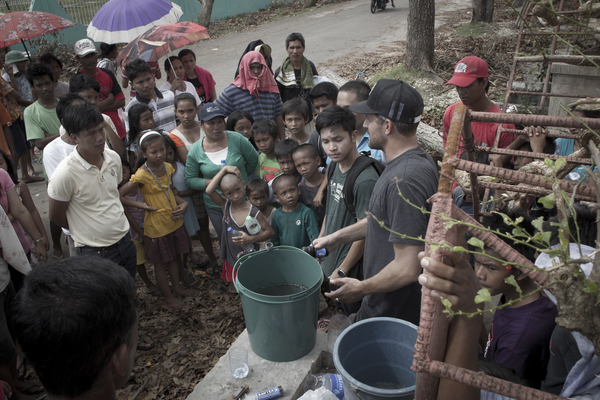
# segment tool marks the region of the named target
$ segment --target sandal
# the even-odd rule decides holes
[[[150,338],[149,337],[145,337],[140,334],[138,337],[137,350],[147,351],[155,347],[155,342]]]
[[[219,269],[219,268],[218,264],[214,264],[216,265],[208,266],[206,269],[207,274],[211,275],[212,276],[220,276],[221,272]]]
[[[329,320],[327,319],[323,319],[325,320],[319,320],[317,326],[317,330],[322,331],[326,333],[328,331],[329,325]]]

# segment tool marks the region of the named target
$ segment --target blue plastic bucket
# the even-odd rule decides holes
[[[259,356],[269,361],[284,362],[296,360],[308,354],[315,346],[316,338],[320,289],[323,278],[322,269],[317,261],[302,250],[288,246],[279,246],[270,251],[263,250],[241,257],[234,266],[234,285],[240,295],[251,348]],[[289,289],[290,293],[284,293]]]
[[[417,326],[411,323],[397,319],[385,317],[366,319],[353,324],[340,335],[335,343],[333,357],[335,366],[343,379],[345,398],[351,400],[414,399],[416,373],[411,370],[417,334]]]

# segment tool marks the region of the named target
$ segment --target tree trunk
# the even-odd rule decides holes
[[[471,23],[476,22],[491,23],[493,15],[494,7],[494,0],[472,0],[472,18]]]
[[[433,60],[434,56],[434,28],[435,6],[434,0],[409,0],[409,8],[407,34],[406,69],[411,70],[425,70],[432,71]]]
[[[306,8],[313,7],[317,4],[318,0],[305,0],[305,4],[304,7]]]
[[[209,27],[212,13],[213,5],[215,0],[197,0],[200,1],[202,5],[200,14],[198,18],[198,24],[208,29]]]

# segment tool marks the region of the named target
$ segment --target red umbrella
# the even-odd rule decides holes
[[[176,23],[157,26],[152,28],[132,41],[126,46],[122,50],[116,60],[118,66],[124,61],[126,62],[138,58],[140,58],[146,61],[158,59],[177,49],[203,39],[210,38],[206,28],[192,22],[184,21]]]
[[[11,45],[28,40],[54,32],[62,30],[76,25],[76,23],[66,19],[49,13],[34,11],[27,11],[23,12],[10,12],[0,16],[0,42],[4,42],[0,47],[6,47]]]

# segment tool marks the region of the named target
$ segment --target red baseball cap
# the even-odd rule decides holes
[[[465,87],[470,85],[478,78],[488,78],[488,66],[484,60],[475,56],[468,56],[459,61],[455,66],[454,75],[446,84],[447,85],[451,84],[460,87]]]

